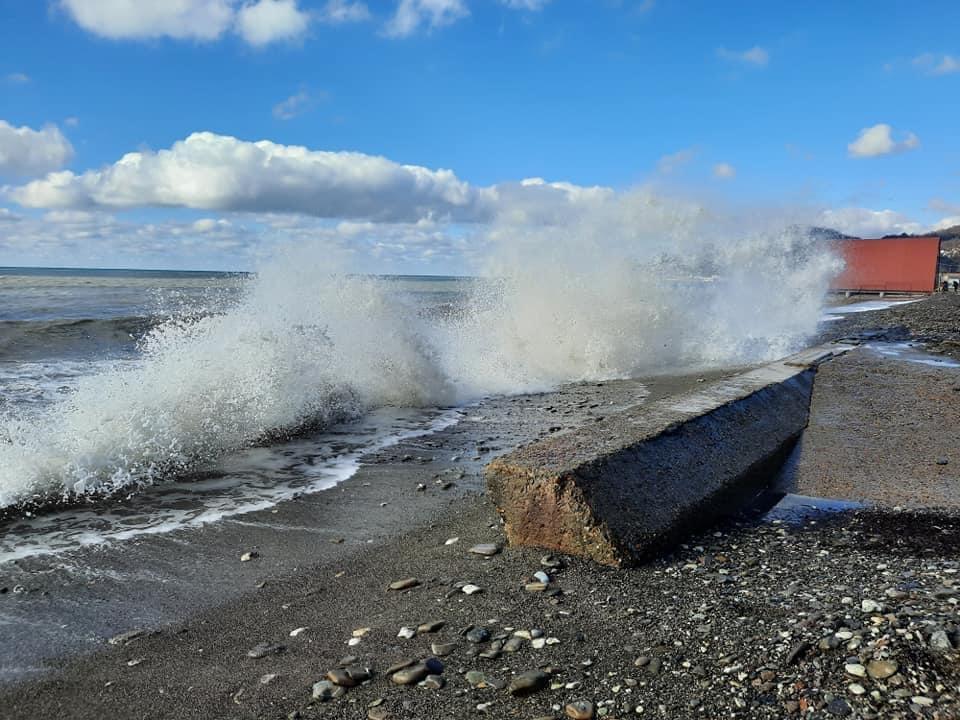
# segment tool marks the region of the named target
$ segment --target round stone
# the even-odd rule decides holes
[[[539,670],[531,670],[522,673],[513,678],[508,689],[513,696],[524,696],[532,694],[544,689],[548,686],[550,677],[547,673]]]
[[[425,663],[420,662],[395,672],[391,677],[391,681],[395,684],[400,685],[409,685],[418,683],[428,675],[429,671]]]
[[[866,677],[867,673],[866,668],[862,664],[858,663],[847,663],[844,667],[847,673],[856,677]]]
[[[572,720],[592,720],[595,715],[594,707],[592,702],[585,700],[576,700],[565,705],[565,714]]]
[[[868,663],[866,667],[866,671],[872,679],[879,680],[887,679],[898,672],[898,666],[896,662],[888,660],[873,660]]]

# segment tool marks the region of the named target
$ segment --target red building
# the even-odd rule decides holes
[[[833,280],[831,287],[833,291],[927,293],[935,291],[937,282],[937,270],[940,251],[940,237],[904,237],[873,239],[853,239],[836,241],[836,249],[846,262],[844,270]]]

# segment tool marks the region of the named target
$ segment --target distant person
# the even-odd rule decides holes
[[[943,280],[941,286],[941,292],[945,292],[944,293],[948,292],[948,282],[947,280]]]
[[[955,293],[960,292],[960,279],[954,279],[952,285],[953,283],[953,289]]]

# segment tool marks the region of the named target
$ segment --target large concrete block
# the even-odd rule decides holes
[[[715,516],[724,499],[748,486],[764,483],[780,465],[806,426],[816,364],[848,347],[826,345],[703,388],[695,392],[628,409],[596,423],[519,448],[491,462],[486,469],[488,490],[504,520],[509,543],[534,546],[589,558],[601,564],[619,566],[642,561]]]

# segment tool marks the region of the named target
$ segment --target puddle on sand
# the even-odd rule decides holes
[[[960,363],[948,357],[943,357],[926,352],[910,343],[878,342],[867,342],[862,347],[876,354],[898,360],[942,368],[960,368]]]
[[[811,520],[817,520],[843,513],[866,508],[866,504],[855,501],[809,496],[787,493],[767,511],[761,518],[761,522],[774,522],[779,521],[791,524],[802,524]]]

